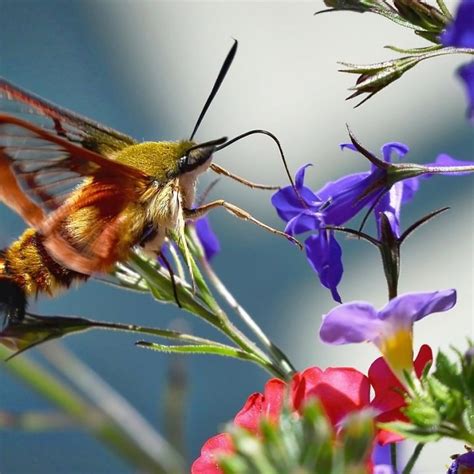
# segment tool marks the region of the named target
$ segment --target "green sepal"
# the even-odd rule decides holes
[[[379,423],[378,426],[379,428],[395,433],[399,434],[407,438],[418,442],[425,443],[438,441],[442,437],[438,432],[433,433],[429,428],[424,429],[416,426],[410,423],[399,421],[394,422],[386,423]]]
[[[343,445],[345,466],[358,465],[362,464],[366,461],[370,454],[375,433],[374,420],[375,414],[370,410],[363,410],[365,411],[350,413],[345,419],[342,427],[344,443]]]

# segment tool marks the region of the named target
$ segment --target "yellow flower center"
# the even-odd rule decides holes
[[[413,369],[413,336],[412,327],[407,328],[398,328],[396,332],[392,332],[388,337],[381,337],[379,343],[377,344],[385,359],[393,372],[402,383],[405,384],[405,378],[402,372],[406,371],[410,373]]]

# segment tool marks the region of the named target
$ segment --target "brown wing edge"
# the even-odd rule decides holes
[[[81,115],[59,106],[15,85],[4,78],[0,76],[0,93],[3,91],[5,95],[17,101],[33,107],[38,110],[38,114],[58,120],[64,120],[76,126],[81,129],[91,128],[103,133],[107,134],[118,140],[122,141],[130,145],[137,143],[133,138],[129,136]]]

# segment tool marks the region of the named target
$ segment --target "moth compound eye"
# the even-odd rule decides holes
[[[181,172],[185,172],[188,164],[188,155],[183,155],[179,160],[179,169]]]

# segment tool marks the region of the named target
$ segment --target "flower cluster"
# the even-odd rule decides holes
[[[316,367],[310,368],[296,374],[289,384],[277,379],[272,379],[267,382],[263,393],[255,393],[250,396],[243,407],[234,418],[234,424],[258,435],[262,419],[267,419],[274,423],[278,423],[279,417],[286,401],[297,417],[304,404],[314,398],[320,402],[336,432],[346,417],[350,414],[368,408],[374,409],[376,414],[375,420],[382,422],[406,419],[401,411],[405,404],[403,396],[404,388],[391,372],[385,361],[380,357],[371,366],[367,376],[353,368],[329,368],[324,371]],[[203,446],[200,457],[192,465],[192,474],[217,474],[222,472],[219,467],[219,456],[234,452],[230,434],[222,433],[208,440]],[[432,359],[431,348],[423,345],[414,363],[417,374],[420,375],[425,367]],[[377,443],[384,444],[399,441],[401,436],[382,430],[377,430]],[[370,393],[371,387],[375,394],[371,399]]]
[[[380,235],[382,215],[386,217],[390,223],[394,235],[400,236],[400,214],[402,205],[411,201],[419,187],[421,179],[430,177],[434,174],[465,174],[455,169],[474,164],[474,162],[460,161],[441,153],[434,162],[424,166],[412,164],[392,164],[392,157],[395,153],[400,159],[410,151],[407,145],[397,142],[386,143],[382,148],[383,161],[379,160],[361,147],[356,141],[352,143],[340,145],[342,149],[348,149],[361,152],[373,163],[371,171],[351,174],[328,183],[316,192],[304,185],[305,173],[310,164],[302,166],[297,172],[295,178],[295,187],[289,186],[283,188],[272,196],[272,203],[278,214],[286,223],[285,232],[291,235],[296,235],[311,232],[305,241],[305,248],[308,261],[319,277],[321,284],[330,290],[335,301],[342,302],[337,288],[343,276],[342,250],[330,226],[341,226],[349,221],[365,208],[374,212],[378,230]]]

